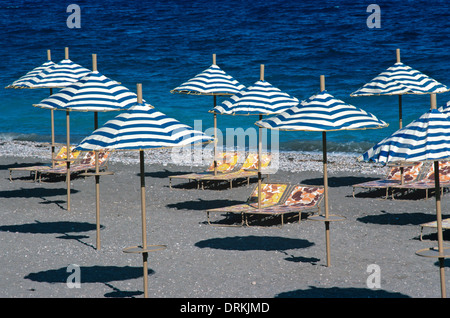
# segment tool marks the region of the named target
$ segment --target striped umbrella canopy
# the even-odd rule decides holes
[[[146,222],[144,150],[150,149],[170,147],[178,147],[201,143],[207,143],[213,141],[213,138],[191,128],[175,119],[171,118],[156,110],[150,105],[144,102],[142,98],[142,88],[141,84],[137,84],[137,103],[129,109],[107,122],[100,128],[96,130],[89,136],[84,139],[76,148],[79,150],[134,150],[139,151],[140,159],[141,203],[142,235],[142,246],[131,247],[124,250],[127,253],[139,253],[143,255],[144,291],[144,296],[147,297],[148,269],[147,261],[148,253],[166,247],[163,245],[147,245]]]
[[[245,87],[231,76],[224,72],[216,63],[215,53],[213,55],[213,63],[211,66],[171,91],[171,93],[175,93],[199,95],[231,95],[237,93]]]
[[[378,143],[357,159],[362,160],[382,163],[397,162],[407,162],[430,161],[434,161],[435,181],[436,210],[438,233],[438,248],[420,250],[415,253],[420,256],[439,258],[440,269],[441,296],[446,298],[444,267],[444,258],[450,255],[444,251],[442,230],[441,199],[439,168],[439,160],[450,160],[450,118],[445,114],[436,109],[436,94],[431,94],[431,106],[430,110],[403,128]]]
[[[376,129],[389,126],[384,121],[380,120],[373,115],[361,109],[337,99],[325,91],[325,80],[323,74],[320,79],[321,92],[300,103],[300,105],[291,108],[277,115],[257,122],[256,125],[263,128],[293,131],[315,131],[322,132],[323,146],[324,199],[325,203],[325,216],[316,216],[310,217],[310,219],[324,221],[326,226],[327,266],[330,266],[329,225],[329,221],[336,221],[345,219],[339,216],[329,214],[328,201],[327,153],[326,146],[326,132],[330,131],[347,130]]]
[[[103,75],[97,69],[97,58],[96,54],[92,54],[93,71],[88,74],[78,81],[64,88],[57,93],[43,100],[39,103],[32,106],[43,108],[66,111],[66,125],[67,149],[70,149],[70,111],[90,112],[94,112],[94,129],[98,129],[98,112],[121,111],[129,108],[135,104],[138,96],[125,87]],[[98,153],[95,152],[96,169],[95,176],[96,181],[97,219],[97,249],[100,249],[100,237],[99,232],[100,228],[99,219],[99,178],[101,174],[98,170]],[[68,210],[70,210],[70,163],[68,160],[67,179],[67,198]]]
[[[65,58],[58,63],[51,66],[43,70],[34,76],[23,82],[22,86],[29,88],[62,88],[72,84],[76,82],[86,75],[92,71],[79,65],[75,63],[69,59],[68,49],[66,46],[65,51]]]
[[[260,66],[260,79],[251,86],[245,88],[229,98],[221,104],[213,108],[210,112],[229,115],[259,115],[259,120],[261,120],[263,115],[271,115],[280,113],[290,108],[295,106],[299,103],[298,99],[282,91],[268,82],[264,78],[264,71],[265,67],[262,63]],[[261,160],[258,160],[258,208],[261,208]],[[259,127],[258,158],[261,158],[262,144],[262,127]]]
[[[217,103],[217,96],[223,96],[236,94],[241,90],[245,88],[245,86],[241,84],[231,76],[224,72],[216,63],[216,54],[213,54],[213,62],[211,66],[171,91],[171,93],[189,94],[196,95],[209,95],[213,96],[213,107],[216,107]],[[216,133],[217,129],[217,114],[214,112],[214,136],[217,143],[217,137]],[[216,142],[214,145],[214,174],[217,174],[216,147]]]
[[[27,73],[9,85],[4,88],[29,88],[27,89],[33,88],[37,88],[33,86],[30,86],[29,79],[33,78],[44,70],[56,64],[51,60],[51,51],[47,49],[47,61]],[[53,162],[55,150],[54,139],[54,114],[52,109],[51,112],[51,150],[52,166],[54,166],[54,160]],[[50,88],[50,96],[53,92],[53,88]],[[28,85],[25,84],[28,83]]]
[[[46,62],[45,62],[39,66],[33,69],[9,85],[4,88],[33,88],[26,85],[24,84],[26,83],[32,78],[33,78],[42,71],[55,64],[51,59],[51,54],[50,50],[47,50],[47,54],[48,58]]]
[[[118,83],[106,77],[97,71],[97,58],[96,54],[92,54],[93,71],[87,74],[76,82],[72,83],[63,89],[38,103],[32,106],[53,110],[59,110],[66,111],[66,134],[68,154],[68,158],[70,158],[70,111],[77,111],[94,112],[94,129],[98,129],[98,112],[117,111],[123,110],[132,106],[136,101],[136,95]],[[70,162],[67,161],[68,168],[67,171],[67,202],[68,210],[70,210]]]
[[[397,48],[397,62],[386,70],[381,73],[366,84],[351,94],[352,97],[359,96],[388,95],[399,95],[399,127],[402,128],[402,94],[421,94],[442,93],[450,91],[450,88],[440,83],[428,76],[404,64],[400,60],[400,50]]]

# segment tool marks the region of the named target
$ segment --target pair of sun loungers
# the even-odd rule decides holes
[[[434,169],[434,164],[431,162],[421,162],[403,167],[403,172],[400,172],[402,168],[398,166],[392,167],[385,178],[353,185],[353,196],[355,197],[355,188],[378,189],[386,189],[386,199],[389,195],[389,190],[391,190],[391,195],[393,199],[395,191],[404,190],[425,190],[426,196],[428,200],[429,190],[435,190]],[[439,166],[441,193],[443,193],[444,188],[450,187],[450,161],[440,161]]]
[[[270,217],[281,216],[281,228],[284,224],[284,215],[298,212],[299,224],[301,219],[301,213],[320,213],[320,204],[324,195],[324,187],[319,186],[294,185],[283,183],[261,183],[261,206],[258,210],[258,186],[256,186],[248,199],[246,203],[224,207],[206,210],[208,222],[208,224],[216,226],[241,226],[245,225],[249,226],[248,215],[260,215]],[[215,222],[213,224],[210,215],[214,213],[233,213],[241,215],[241,223],[237,225],[232,224],[228,225]]]
[[[237,152],[225,152],[218,156],[216,171],[216,175],[214,172],[214,163],[211,164],[207,170],[201,172],[169,176],[169,184],[172,189],[172,179],[184,179],[190,181],[197,181],[197,188],[204,187],[204,182],[219,182],[224,181],[228,182],[231,189],[233,180],[242,179],[247,179],[247,184],[251,183],[249,178],[258,177],[258,154],[253,153],[249,153],[246,157],[244,162],[242,162],[241,154]],[[261,165],[263,176],[268,176],[272,171],[268,169],[271,162],[271,154],[262,154]]]
[[[41,182],[43,176],[51,177],[57,175],[63,175],[67,174],[67,166],[66,162],[67,154],[67,146],[62,146],[55,157],[53,164],[9,168],[10,181],[13,181],[12,176],[13,171],[29,172],[31,177],[34,177],[34,182],[38,181]],[[74,151],[72,146],[70,154],[71,163],[70,168],[70,173],[78,173],[91,171],[95,170],[95,153],[92,151],[86,152]],[[99,169],[103,170],[107,168],[107,162],[109,158],[110,152],[102,152],[100,151],[98,155],[99,163]]]

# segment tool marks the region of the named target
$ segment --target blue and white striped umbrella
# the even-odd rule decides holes
[[[21,84],[26,88],[60,88],[65,87],[74,83],[79,80],[86,75],[92,71],[83,67],[66,58],[58,63],[45,69],[34,76],[30,78],[26,81]]]
[[[27,85],[26,84],[29,80],[33,78],[37,75],[42,71],[56,64],[52,61],[50,60],[46,61],[46,62],[30,71],[9,85],[4,88],[34,88]]]
[[[373,115],[361,109],[337,99],[325,91],[325,85],[324,76],[321,76],[321,92],[312,96],[298,105],[291,108],[277,115],[259,121],[255,123],[257,126],[265,128],[292,131],[315,131],[322,132],[323,144],[323,167],[325,212],[324,216],[318,215],[309,218],[325,222],[326,242],[327,266],[330,266],[330,252],[329,225],[330,221],[337,221],[345,219],[344,217],[329,214],[328,194],[327,160],[326,137],[326,132],[330,131],[347,130],[372,129],[382,128],[389,126],[384,121],[380,120]]]
[[[137,102],[137,95],[115,81],[108,78],[97,71],[96,58],[96,54],[93,54],[93,67],[94,71],[90,72],[85,76],[56,93],[38,103],[32,106],[53,110],[59,110],[66,111],[66,128],[67,148],[70,149],[70,111],[75,111],[94,112],[94,127],[98,128],[98,112],[119,111],[129,108]],[[70,210],[70,182],[67,182],[67,202],[68,210]],[[68,169],[66,178],[70,181],[70,170]]]
[[[312,96],[298,105],[291,108],[277,115],[257,122],[256,125],[263,128],[284,130],[291,131],[322,131],[355,130],[360,129],[381,128],[389,126],[385,122],[377,118],[372,114],[335,98],[326,91],[321,92]]]
[[[172,90],[171,93],[176,93],[200,95],[231,95],[237,93],[245,87],[245,86],[241,84],[231,76],[226,74],[218,65],[214,64],[191,79]]]
[[[236,115],[267,115],[279,113],[289,108],[296,106],[299,102],[297,98],[293,97],[277,88],[273,86],[268,82],[264,80],[259,80],[252,85],[238,92],[225,101],[221,104],[213,108],[211,111],[219,114]]]
[[[376,162],[385,164],[391,162],[405,162],[432,161],[446,159],[450,159],[450,118],[445,114],[436,109],[431,109],[414,121],[378,143],[357,159]]]
[[[124,252],[131,253],[143,253],[144,296],[147,297],[147,289],[148,273],[147,256],[149,251],[165,248],[164,245],[147,246],[146,221],[145,186],[144,150],[149,149],[169,147],[178,147],[190,145],[198,143],[205,143],[213,141],[213,138],[208,136],[201,132],[197,131],[175,119],[171,118],[156,110],[150,105],[144,102],[143,103],[141,85],[138,83],[137,103],[128,110],[105,123],[102,127],[96,130],[79,144],[75,149],[82,150],[139,150],[140,156],[141,203],[142,237],[142,246],[131,247],[124,249]]]
[[[401,62],[397,62],[385,71],[381,73],[366,84],[351,94],[351,96],[391,95],[410,94],[419,94],[442,93],[449,91],[449,88],[419,71],[412,68],[406,65]]]
[[[420,256],[431,257],[439,258],[441,289],[441,295],[444,299],[446,295],[445,287],[444,258],[450,256],[443,250],[448,249],[443,247],[442,220],[440,198],[441,194],[439,164],[439,160],[450,160],[450,118],[445,114],[436,109],[435,94],[431,94],[431,109],[414,121],[378,143],[362,155],[358,160],[370,161],[382,163],[397,162],[405,162],[434,161],[435,181],[436,212],[437,224],[438,248],[428,248],[417,251],[416,254]]]
[[[407,94],[423,94],[442,93],[450,91],[450,88],[440,83],[426,75],[404,64],[400,60],[400,50],[396,49],[397,58],[397,62],[385,71],[381,73],[362,87],[349,95],[353,97],[360,96],[387,95],[398,95],[399,103],[399,128],[403,128],[402,109],[402,95]]]
[[[108,78],[97,71],[93,71],[88,74],[76,82],[64,88],[57,93],[32,106],[50,109],[77,111],[91,111],[95,112],[118,111],[130,108],[137,100],[137,95],[117,82]]]
[[[107,122],[85,139],[75,148],[79,150],[142,150],[156,148],[186,146],[195,143],[203,143],[212,141],[213,138],[191,128],[175,119],[167,117],[166,115],[156,110],[150,105],[146,103],[136,104],[124,112]]]

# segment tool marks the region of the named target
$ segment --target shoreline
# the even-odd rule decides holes
[[[186,156],[185,150],[179,148],[174,151],[170,148],[144,150],[145,164],[160,164],[164,166],[168,164],[173,164],[177,166],[206,167],[211,164],[213,156],[210,146],[209,149],[203,152],[201,160],[193,158],[193,154]],[[304,152],[280,151],[274,158],[279,170],[284,171],[298,172],[305,171],[323,171],[322,152]],[[356,161],[359,154],[351,153],[336,153],[332,152],[327,154],[328,164],[327,168],[330,173],[346,171],[361,174],[375,174],[382,175],[386,174],[386,168],[380,164]],[[25,158],[30,157],[48,161],[50,157],[50,144],[30,141],[4,141],[0,143],[0,157],[8,156]],[[125,164],[137,164],[139,161],[139,157],[136,151],[114,151],[108,162],[119,162]],[[66,144],[57,144],[61,146]]]

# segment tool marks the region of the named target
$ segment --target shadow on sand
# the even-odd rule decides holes
[[[110,282],[141,278],[143,277],[143,272],[142,267],[133,267],[127,266],[123,267],[111,266],[91,266],[89,267],[80,267],[80,281],[81,285],[88,283],[102,283],[113,289],[113,292],[105,294],[105,297],[131,297],[143,294],[143,292],[137,291],[122,291],[110,284]],[[63,283],[63,284],[67,283],[69,277],[73,272],[65,268],[43,271],[29,274],[23,278],[40,283]],[[149,269],[149,275],[153,275],[154,271]]]
[[[328,288],[319,288],[312,286],[310,288],[305,290],[300,290],[290,291],[282,293],[275,295],[275,298],[411,298],[408,296],[400,293],[394,292],[390,292],[383,290],[363,288],[340,288],[336,287]]]

